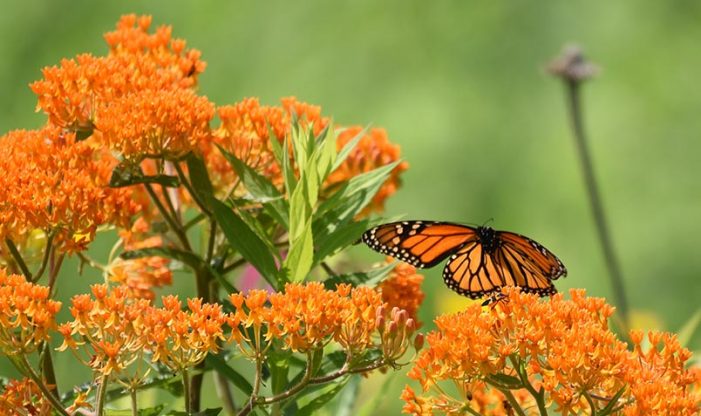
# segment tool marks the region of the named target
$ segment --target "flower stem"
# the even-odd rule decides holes
[[[185,405],[185,409],[188,414],[193,411],[190,393],[190,379],[187,368],[183,368],[182,373],[182,377]]]
[[[592,211],[604,256],[611,280],[614,299],[626,326],[628,322],[628,307],[622,274],[615,253],[598,187],[594,173],[592,159],[588,148],[587,141],[583,125],[580,94],[581,79],[563,77],[567,91],[568,105],[572,128],[577,147]]]
[[[20,269],[22,273],[28,281],[32,281],[32,275],[27,266],[19,251],[11,239],[7,238],[6,237],[5,242],[13,258],[17,264]]]
[[[106,400],[107,378],[106,374],[100,377],[96,398],[95,410],[96,409],[95,416],[102,416],[104,412],[104,407]]]
[[[131,388],[130,391],[131,404],[131,408],[132,416],[138,416],[137,394],[137,392],[135,388]]]
[[[192,251],[189,241],[185,233],[182,228],[170,214],[166,208],[162,203],[152,187],[149,183],[145,183],[144,186],[148,193],[151,199],[154,203],[166,222],[176,235],[181,243],[184,249],[188,251]]]
[[[511,391],[507,389],[499,389],[504,395],[514,411],[515,411],[517,415],[522,416],[526,416],[525,412],[523,410]]]

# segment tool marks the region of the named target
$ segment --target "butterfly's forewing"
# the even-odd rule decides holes
[[[456,251],[470,240],[476,240],[476,232],[472,227],[446,222],[414,221],[402,221],[377,226],[365,232],[362,237],[363,241],[374,250],[391,256],[420,268],[432,267],[437,264]]]
[[[553,280],[567,276],[567,271],[563,263],[551,252],[546,248],[537,242],[529,238],[519,234],[503,231],[496,233],[501,242],[501,246],[511,249],[515,255],[531,265],[537,273]]]

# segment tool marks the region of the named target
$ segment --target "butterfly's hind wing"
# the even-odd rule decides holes
[[[472,227],[464,225],[446,222],[418,221],[401,221],[381,225],[368,230],[363,234],[362,239],[370,248],[383,254],[391,256],[420,268],[430,268],[441,262],[469,241],[476,239],[476,230]]]
[[[461,295],[475,299],[493,295],[501,290],[501,287],[507,285],[505,277],[494,260],[491,254],[486,252],[479,240],[475,238],[465,244],[451,256],[443,271],[443,280],[449,288]]]
[[[504,231],[499,231],[498,236],[501,242],[501,248],[509,249],[513,254],[521,258],[525,262],[529,263],[532,269],[550,280],[554,280],[567,275],[567,271],[563,263],[550,251],[542,245],[535,241],[525,236],[515,233]]]

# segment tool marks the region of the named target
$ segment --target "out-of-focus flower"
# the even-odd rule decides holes
[[[416,268],[406,263],[400,262],[391,273],[378,287],[382,295],[382,300],[387,303],[389,307],[397,307],[406,311],[410,318],[414,319],[418,326],[420,326],[417,316],[418,310],[425,296],[421,288],[421,284],[424,279],[422,275],[416,273]],[[390,256],[385,260],[389,263],[394,261]]]
[[[16,357],[34,352],[43,342],[50,340],[50,332],[56,328],[55,317],[61,307],[61,302],[49,299],[49,287],[28,283],[22,275],[8,275],[4,269],[0,269],[0,328],[0,352],[11,357]]]
[[[26,378],[21,380],[10,380],[0,395],[0,414],[5,415],[41,415],[50,414],[50,403],[44,399],[38,386],[31,380]]]
[[[427,334],[428,347],[421,352],[408,376],[420,382],[424,396],[418,396],[409,390],[405,391],[406,413],[425,414],[459,412],[471,404],[463,398],[474,398],[485,392],[484,385],[511,391],[523,391],[524,387],[545,392],[544,402],[551,403],[562,414],[589,412],[592,405],[600,409],[606,405],[604,398],[611,398],[620,393],[620,410],[626,415],[655,413],[661,409],[669,410],[670,414],[693,415],[699,410],[690,389],[694,376],[683,367],[691,355],[670,335],[650,334],[651,344],[665,346],[660,350],[654,348],[645,354],[640,350],[641,333],[630,334],[637,347],[631,352],[608,328],[607,321],[614,311],[603,299],[586,297],[583,290],[571,290],[571,300],[564,300],[562,295],[553,296],[549,301],[540,301],[537,296],[520,293],[517,289],[507,288],[503,291],[509,298],[493,307],[484,308],[476,304],[470,305],[461,313],[440,316],[436,320],[437,330]],[[447,396],[439,386],[448,380],[458,387],[459,398]],[[525,398],[516,396],[519,402],[526,407]]]
[[[150,256],[133,259],[126,259],[118,258],[112,261],[107,269],[111,280],[128,287],[133,297],[142,298],[151,300],[155,298],[154,288],[158,288],[172,284],[172,271],[169,266],[171,261],[167,258],[158,256]],[[130,229],[121,230],[119,234],[122,240],[122,244],[125,250],[136,250],[154,247],[159,247],[164,244],[160,235],[149,236],[149,222],[140,216],[134,223]]]
[[[13,131],[0,138],[0,197],[0,239],[10,238],[13,242],[20,243],[35,229],[54,235],[54,247],[66,252],[84,249],[93,239],[98,226],[105,224],[127,225],[140,206],[132,198],[132,191],[127,188],[108,188],[110,176],[116,161],[108,152],[96,147],[92,140],[76,141],[74,133],[67,133],[56,127],[48,126],[40,130],[27,131],[23,130]]]

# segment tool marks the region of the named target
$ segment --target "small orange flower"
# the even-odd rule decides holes
[[[421,284],[424,279],[422,275],[416,273],[416,268],[406,263],[399,262],[387,279],[384,280],[378,287],[382,295],[382,300],[388,304],[390,308],[397,307],[406,311],[410,317],[416,321],[418,326],[420,326],[417,316],[418,310],[425,296],[421,288]],[[394,260],[389,256],[386,261],[390,263]]]
[[[441,316],[436,319],[437,330],[427,334],[428,347],[421,352],[408,376],[420,382],[424,393],[435,390],[438,396],[423,398],[432,406],[418,408],[415,398],[404,409],[413,414],[431,414],[435,411],[455,412],[469,405],[475,410],[483,407],[484,403],[467,404],[463,399],[446,397],[439,385],[449,379],[460,389],[461,396],[475,398],[484,393],[484,385],[523,392],[523,388],[542,389],[546,395],[546,402],[552,402],[559,412],[565,414],[588,412],[593,402],[602,409],[606,404],[592,398],[611,397],[622,391],[620,401],[624,414],[669,414],[694,415],[700,410],[689,389],[694,377],[684,366],[692,354],[680,347],[674,336],[652,332],[649,336],[653,348],[644,353],[640,345],[641,333],[630,334],[636,345],[632,352],[609,330],[607,321],[614,311],[603,299],[586,297],[583,290],[571,290],[571,300],[564,300],[561,294],[554,296],[548,301],[542,301],[535,295],[524,294],[513,288],[504,288],[508,299],[488,309],[472,303],[462,313]],[[526,396],[516,399],[524,406],[535,398]],[[449,405],[449,409],[439,408],[436,401]],[[656,349],[659,344],[665,345],[661,350]]]
[[[174,296],[170,295],[162,298],[163,308],[151,308],[143,321],[144,331],[143,338],[144,348],[153,353],[152,360],[156,362],[160,362],[174,371],[180,371],[186,368],[195,366],[200,362],[211,352],[217,352],[219,348],[218,342],[224,340],[223,326],[226,322],[227,316],[222,312],[221,305],[204,303],[199,299],[188,299],[188,311],[181,309],[181,302]]]
[[[50,339],[49,333],[56,328],[55,317],[61,307],[61,302],[49,299],[49,287],[29,283],[22,275],[8,275],[4,269],[0,269],[0,328],[0,351],[4,354],[10,356],[17,356],[33,352],[45,341]]]
[[[139,158],[146,157],[175,159],[195,149],[198,143],[209,136],[209,123],[214,115],[214,106],[204,97],[198,96],[190,90],[173,90],[145,91],[124,95],[103,106],[97,113],[96,127],[100,134],[100,140],[111,149],[118,151],[126,158]]]
[[[39,387],[31,380],[26,378],[21,380],[10,380],[0,395],[0,414],[5,415],[41,415],[50,414],[50,403],[44,399]]]
[[[40,130],[28,131],[13,131],[0,138],[0,191],[0,239],[8,238],[20,245],[31,231],[40,230],[48,234],[54,234],[54,246],[60,250],[69,252],[83,249],[93,240],[98,226],[105,224],[126,226],[140,207],[132,198],[132,190],[125,188],[113,189],[108,186],[111,172],[117,161],[107,152],[96,147],[92,140],[76,141],[75,134],[62,132],[59,128],[48,126]]]
[[[120,373],[143,354],[144,341],[142,337],[144,331],[143,318],[149,315],[151,306],[148,301],[130,298],[128,288],[124,286],[118,286],[110,290],[106,285],[92,285],[92,296],[85,294],[73,296],[70,310],[74,320],[60,326],[59,331],[64,338],[64,342],[58,350],[73,349],[77,353],[81,351],[85,354],[82,359],[84,364],[107,376]]]

